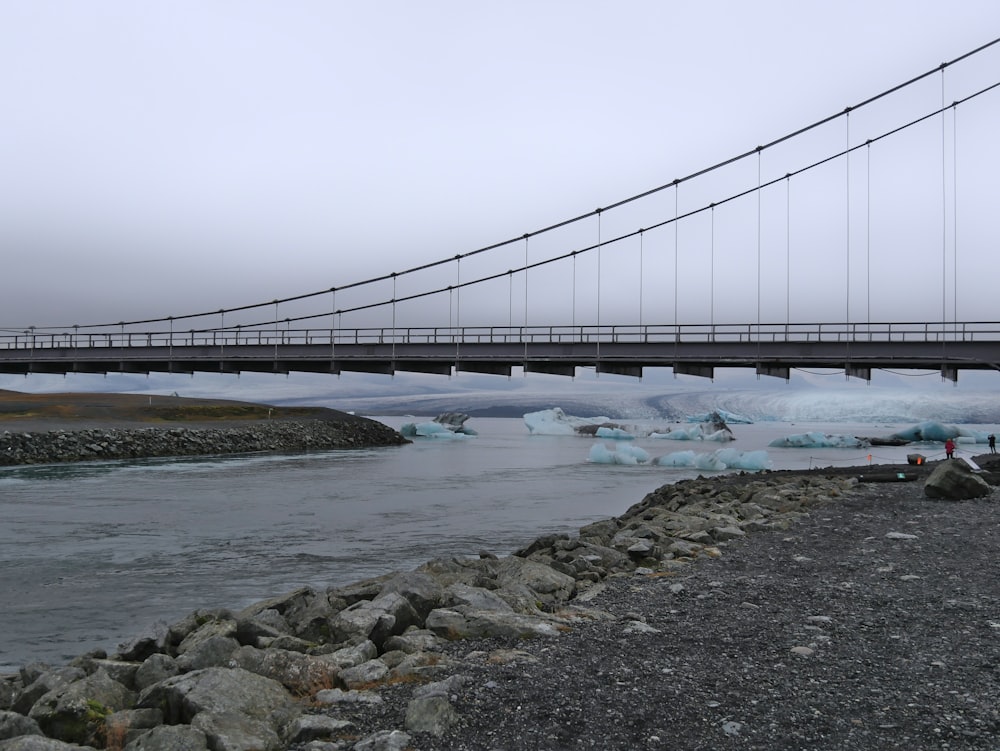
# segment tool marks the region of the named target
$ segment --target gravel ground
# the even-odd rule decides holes
[[[588,604],[614,617],[582,621],[559,638],[505,643],[498,640],[450,643],[448,653],[463,662],[455,671],[467,679],[451,696],[461,721],[444,737],[416,734],[411,747],[430,750],[601,749],[738,749],[743,750],[1000,749],[1000,587],[996,582],[1000,490],[985,499],[957,502],[927,500],[922,482],[862,483],[854,494],[819,508],[787,530],[758,532],[724,546],[721,558],[704,560],[670,576],[631,576],[611,579]],[[357,715],[359,731],[401,728],[410,685],[382,691],[387,702]]]

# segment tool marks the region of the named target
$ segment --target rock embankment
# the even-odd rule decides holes
[[[407,440],[396,431],[374,420],[354,418],[348,420],[261,421],[215,428],[163,427],[71,430],[54,430],[42,432],[6,432],[0,433],[0,465],[15,465],[178,456],[344,449],[405,444]]]
[[[699,560],[718,558],[728,542],[758,530],[784,530],[813,508],[849,494],[857,480],[819,475],[760,476],[738,475],[715,481],[699,479],[661,487],[619,517],[581,527],[579,533],[543,536],[507,558],[481,553],[478,558],[433,560],[416,569],[325,590],[303,588],[240,610],[204,610],[122,647],[115,656],[92,652],[63,667],[29,665],[0,681],[0,751],[102,748],[142,751],[286,749],[380,751],[408,748],[433,748],[463,726],[456,704],[471,687],[469,674],[490,665],[510,664],[526,655],[516,644],[557,639],[589,623],[621,617],[595,608],[587,601],[612,578],[672,576]],[[475,644],[499,643],[511,648],[478,651]]]

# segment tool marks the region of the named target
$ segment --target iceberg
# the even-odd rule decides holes
[[[647,452],[639,447],[628,444],[621,445],[615,450],[610,450],[604,443],[597,443],[592,446],[587,460],[592,463],[630,465],[641,464],[649,462],[650,456]]]
[[[659,439],[682,440],[693,440],[723,442],[734,440],[732,432],[727,428],[719,430],[712,430],[709,423],[704,423],[688,428],[683,427],[675,428],[669,428],[663,432],[654,432],[649,434],[650,438]]]
[[[976,431],[934,421],[925,421],[892,434],[892,437],[912,442],[942,442],[950,438],[959,443],[973,444],[978,443],[988,443],[988,431]]]
[[[767,452],[763,450],[758,450],[745,452],[730,448],[723,448],[715,452],[718,458],[726,464],[727,468],[734,469],[755,470],[763,470],[772,468],[772,462]]]
[[[610,427],[601,425],[603,426],[598,427],[595,433],[596,437],[617,440],[634,440],[635,436],[623,429],[615,427]]]
[[[454,439],[466,439],[475,434],[460,432],[454,432],[445,425],[434,421],[428,421],[419,423],[406,423],[401,426],[399,431],[404,437],[411,438],[418,437],[453,440]]]
[[[598,428],[610,424],[610,419],[606,417],[584,418],[567,415],[560,407],[523,414],[523,421],[531,434],[542,435],[563,435],[594,434]]]
[[[690,415],[685,420],[690,423],[695,422],[699,423],[710,422],[720,422],[736,424],[753,424],[753,420],[743,415],[730,412],[720,409],[715,410],[715,411],[698,415]]]
[[[656,458],[653,463],[659,466],[681,468],[692,467],[704,470],[719,471],[729,469],[740,469],[757,471],[771,468],[772,463],[766,451],[761,450],[744,452],[728,448],[704,453],[699,453],[692,451],[675,452]]]
[[[767,445],[777,448],[864,448],[870,445],[867,440],[861,439],[854,436],[826,434],[819,432],[811,432],[800,434],[795,434],[773,440]]]

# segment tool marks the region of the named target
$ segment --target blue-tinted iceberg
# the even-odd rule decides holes
[[[454,440],[455,439],[460,440],[470,438],[472,434],[461,432],[454,432],[446,426],[434,421],[428,421],[419,423],[406,423],[402,425],[399,431],[404,437],[411,438],[416,438],[414,437]]]
[[[615,427],[600,426],[596,429],[595,437],[616,440],[634,440],[635,436],[623,429]]]
[[[988,442],[988,431],[975,431],[949,424],[945,424],[934,421],[925,421],[892,434],[893,437],[913,442],[942,442],[950,438],[955,440],[959,443],[966,443],[971,444]]]
[[[752,424],[753,420],[745,416],[720,409],[711,412],[698,415],[691,415],[686,418],[686,422],[695,422],[699,423],[721,421],[730,424]]]
[[[717,471],[729,469],[759,470],[770,469],[772,463],[766,451],[761,450],[744,452],[729,448],[703,453],[688,451],[675,452],[657,458],[654,463],[659,466],[683,468],[695,468],[704,470]]]
[[[649,463],[650,455],[640,447],[629,444],[618,445],[614,450],[610,449],[603,443],[592,445],[588,459],[590,463],[630,465]]]
[[[819,432],[811,432],[802,434],[797,434],[775,439],[769,443],[769,447],[782,448],[860,448],[869,446],[868,441],[854,436],[826,434]]]

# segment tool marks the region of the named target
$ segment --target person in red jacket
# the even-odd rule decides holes
[[[954,454],[955,446],[955,442],[950,438],[945,441],[945,450],[947,459],[952,459]]]

